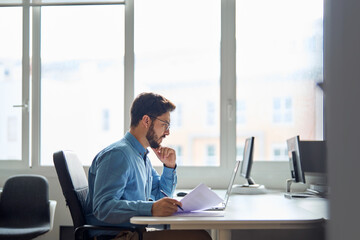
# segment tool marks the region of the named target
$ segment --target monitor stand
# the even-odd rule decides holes
[[[287,179],[286,184],[286,193],[290,193],[291,191],[291,184],[296,181],[293,179]]]
[[[328,186],[324,184],[309,184],[309,188],[310,190],[314,190],[318,192],[323,194],[327,194],[328,192]]]
[[[239,185],[234,184],[232,188],[232,193],[241,194],[246,194],[250,195],[255,194],[264,194],[266,193],[266,189],[264,185],[262,185],[256,184],[252,178],[248,178],[247,181],[249,183],[245,184]]]
[[[310,187],[311,188],[306,189],[306,191],[302,192],[291,192],[291,184],[296,181],[293,179],[288,179],[287,182],[286,192],[284,195],[285,197],[290,199],[293,198],[300,198],[317,197],[324,197],[321,193],[315,190]]]

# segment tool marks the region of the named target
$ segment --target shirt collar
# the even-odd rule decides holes
[[[148,149],[145,149],[141,144],[130,132],[126,132],[125,136],[124,138],[134,147],[141,157],[145,160],[148,153],[149,153]]]

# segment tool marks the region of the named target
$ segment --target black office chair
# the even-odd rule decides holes
[[[51,228],[50,205],[48,187],[48,182],[45,177],[37,175],[15,175],[6,180],[1,196],[0,203],[0,239],[12,240],[19,239],[23,240],[32,239],[40,235],[47,233]]]
[[[135,232],[137,232],[140,240],[142,239],[142,229],[134,227],[122,227],[100,226],[90,225],[86,224],[86,220],[84,215],[83,208],[88,191],[88,183],[86,175],[82,165],[76,154],[71,151],[59,151],[53,154],[53,159],[60,184],[68,207],[69,207],[74,226],[74,234],[76,240],[85,240],[89,239],[88,232],[90,230],[124,231],[125,230]]]

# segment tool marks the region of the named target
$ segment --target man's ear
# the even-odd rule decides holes
[[[143,125],[145,128],[149,128],[151,124],[151,119],[148,115],[144,115],[141,121]]]

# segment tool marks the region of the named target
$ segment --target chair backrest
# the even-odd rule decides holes
[[[59,151],[53,154],[53,159],[56,170],[58,177],[65,199],[70,211],[75,229],[78,227],[86,224],[83,208],[88,191],[88,183],[86,175],[82,164],[77,156],[74,152],[70,151]]]
[[[44,228],[44,231],[50,231],[49,189],[47,180],[44,176],[28,174],[29,175],[16,175],[9,178],[5,182],[1,196],[0,207],[0,219],[1,225],[5,225],[8,227],[15,227],[22,228],[39,227]]]

